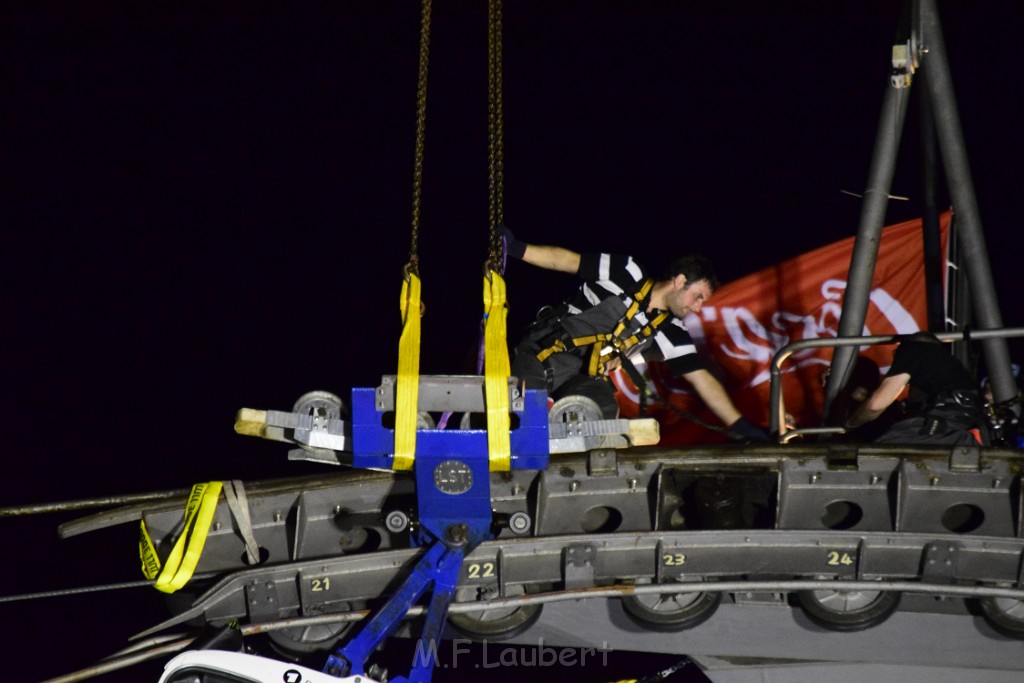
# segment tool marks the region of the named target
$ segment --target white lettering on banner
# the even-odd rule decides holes
[[[892,324],[896,334],[910,334],[921,330],[913,317],[896,299],[892,297],[884,290],[879,288],[872,291],[870,296],[871,300],[887,320]]]
[[[795,341],[810,339],[837,337],[842,295],[848,285],[846,281],[828,278],[821,285],[822,302],[809,315],[778,310],[772,313],[770,327],[766,328],[746,307],[723,307],[717,310],[711,307],[702,308],[703,320],[693,315],[687,322],[693,336],[707,341],[703,324],[713,322],[720,316],[729,340],[717,346],[717,351],[729,357],[761,366],[768,364],[778,350]],[[870,301],[890,324],[894,334],[908,334],[919,330],[916,320],[898,301],[882,288],[875,288],[870,295]],[[806,349],[792,355],[794,361],[782,372],[792,372],[813,364],[828,365],[828,360],[817,357],[818,349]],[[756,386],[770,380],[770,369],[762,369],[750,381],[748,386]],[[871,335],[870,329],[865,325],[862,334]]]
[[[719,346],[720,350],[728,356],[742,360],[749,360],[761,364],[769,361],[774,347],[773,341],[780,341],[779,335],[770,335],[775,339],[770,339],[767,331],[748,309],[744,307],[726,307],[721,310],[723,323],[728,334],[736,349],[735,351],[724,344]],[[743,328],[745,324],[755,339],[749,339]]]

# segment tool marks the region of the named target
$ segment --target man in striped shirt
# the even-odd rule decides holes
[[[608,254],[580,254],[564,248],[522,243],[506,230],[507,254],[535,266],[577,275],[584,280],[572,298],[540,317],[517,347],[512,362],[512,374],[525,381],[528,388],[546,389],[553,400],[572,395],[589,397],[597,403],[606,419],[614,419],[619,409],[607,373],[637,354],[665,363],[674,376],[682,376],[691,384],[706,405],[737,438],[754,441],[769,441],[768,434],[742,417],[719,381],[705,367],[683,322],[686,314],[699,311],[718,285],[711,263],[701,256],[687,256],[674,261],[664,279],[655,281],[633,257]]]

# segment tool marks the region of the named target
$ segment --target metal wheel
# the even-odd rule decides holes
[[[449,625],[462,634],[475,640],[500,640],[513,637],[525,631],[539,619],[543,606],[538,604],[519,607],[508,607],[470,612],[453,613],[448,616]],[[470,587],[457,589],[456,602],[462,602],[497,598],[497,587],[474,588]],[[535,590],[527,591],[522,585],[508,588],[506,597],[513,597],[517,595],[524,595]]]
[[[993,629],[1006,636],[1018,639],[1024,639],[1024,600],[1001,597],[984,597],[979,600],[982,614],[986,621]]]
[[[272,648],[280,654],[291,659],[300,660],[306,655],[330,651],[346,634],[354,622],[336,622],[336,623],[294,627],[269,631],[266,634]],[[362,609],[362,605],[356,606],[346,602],[331,605],[329,612],[346,612],[356,609]]]
[[[293,412],[313,415],[328,419],[341,419],[346,410],[342,400],[335,394],[325,391],[311,391],[301,396],[293,406]]]
[[[811,621],[826,629],[844,632],[863,630],[882,623],[897,609],[900,599],[900,593],[893,591],[821,590],[819,591],[802,591],[797,594],[797,602]]]
[[[549,411],[549,422],[554,424],[603,420],[603,414],[597,402],[588,397],[576,395],[564,397],[554,402]]]
[[[621,603],[627,616],[646,629],[661,631],[680,631],[698,626],[712,616],[720,604],[721,594],[717,592],[694,592],[688,593],[647,594],[626,596]]]
[[[315,420],[336,420],[347,418],[347,409],[341,399],[335,394],[325,391],[311,391],[299,397],[293,407],[293,412],[303,415],[312,416]],[[298,448],[314,455],[308,458],[315,461],[332,462],[335,457],[333,451],[303,443],[297,443]],[[307,459],[298,457],[289,459]]]

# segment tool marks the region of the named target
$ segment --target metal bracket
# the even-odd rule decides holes
[[[294,431],[294,438],[296,442],[315,448],[343,451],[348,448],[348,440],[346,436],[346,424],[343,420],[316,415],[304,414],[299,416]]]
[[[421,375],[419,379],[418,394],[418,405],[420,410],[435,412],[469,412],[482,413],[486,411],[484,377],[477,375]],[[381,383],[375,390],[375,406],[378,411],[387,412],[395,409],[395,397],[397,377],[393,375],[382,376]],[[517,378],[508,377],[509,404],[511,411],[520,412],[525,409],[525,399]]]
[[[589,475],[594,477],[601,476],[614,476],[618,475],[617,457],[616,451],[612,449],[600,449],[590,451],[587,457],[587,466]]]
[[[296,412],[242,408],[236,417],[235,430],[240,434],[259,437],[280,442],[302,444],[314,449],[328,449],[338,451],[349,450],[348,424],[344,420],[335,417]]]
[[[652,418],[632,419],[584,420],[551,423],[549,429],[550,439],[549,450],[551,454],[562,453],[584,452],[594,449],[613,449],[656,444],[660,441],[660,432],[658,422]]]
[[[589,544],[573,544],[566,547],[563,554],[563,578],[566,589],[582,588],[595,585],[595,568],[596,550],[594,546]]]
[[[432,585],[426,619],[420,639],[421,646],[430,647],[437,642],[443,629],[448,607],[453,597],[464,555],[462,547],[450,547],[442,541],[436,541],[425,552],[401,586],[361,629],[358,635],[327,658],[323,671],[335,675],[365,675],[365,660],[386,637],[394,631],[406,613]],[[431,657],[421,658],[416,657],[408,678],[398,677],[392,680],[422,683],[430,680],[434,662]]]
[[[859,451],[858,444],[836,443],[829,443],[826,458],[827,463],[831,466],[851,465],[856,463]]]
[[[951,450],[949,464],[950,471],[971,472],[977,472],[981,471],[981,452],[979,446],[956,446]]]
[[[245,594],[248,612],[252,621],[256,622],[276,619],[279,615],[279,603],[276,583],[269,581],[264,582],[255,581],[245,586]]]
[[[961,544],[949,541],[929,543],[924,549],[922,560],[921,574],[922,578],[933,583],[951,583],[958,573]]]
[[[734,602],[738,605],[786,605],[786,593],[780,592],[748,591],[743,592],[736,592],[733,596]]]

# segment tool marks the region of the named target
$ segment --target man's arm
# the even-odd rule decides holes
[[[504,238],[508,255],[522,260],[532,265],[543,268],[573,274],[578,273],[581,260],[580,254],[561,247],[529,244],[517,240],[512,232],[506,227],[504,231]]]
[[[526,244],[522,260],[532,265],[543,268],[572,274],[576,274],[579,269],[581,257],[579,253],[561,247]]]
[[[729,429],[731,437],[753,442],[770,442],[772,438],[762,429],[752,424],[744,418],[734,405],[720,382],[709,372],[705,369],[699,369],[683,375],[697,391],[704,402]]]
[[[720,382],[707,370],[702,368],[682,375],[694,388],[708,407],[725,425],[730,426],[742,417],[741,413],[737,410]]]
[[[900,373],[895,375],[886,377],[870,396],[864,401],[847,421],[844,426],[848,428],[855,428],[874,420],[878,417],[893,403],[910,381],[910,373]]]

